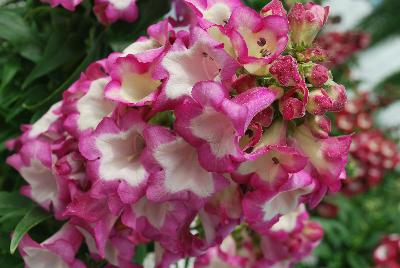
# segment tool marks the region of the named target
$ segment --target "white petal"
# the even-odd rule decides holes
[[[43,203],[49,201],[56,202],[57,192],[58,194],[58,189],[56,181],[53,175],[52,170],[45,166],[39,161],[35,159],[32,159],[29,167],[22,167],[20,171],[21,176],[31,185],[31,193],[33,198],[39,203]]]
[[[144,168],[139,159],[142,148],[136,148],[137,139],[141,139],[141,135],[132,128],[130,130],[116,134],[108,134],[100,135],[96,140],[96,147],[101,151],[102,155],[100,159],[100,164],[99,171],[101,179],[108,181],[111,181],[117,179],[122,179],[128,182],[130,185],[135,186],[139,185],[145,178],[147,173]]]
[[[45,249],[36,248],[30,247],[28,247],[24,249],[27,254],[27,255],[23,257],[27,266],[27,267],[36,268],[69,268],[69,264],[68,266],[61,258],[50,251]]]
[[[150,224],[159,229],[164,225],[165,219],[167,214],[172,208],[170,204],[171,203],[165,202],[161,203],[157,203],[149,201],[145,198],[142,198],[136,203],[132,206],[132,210],[133,209],[136,216],[139,217],[143,216],[146,217]]]
[[[230,7],[222,3],[216,3],[210,8],[205,11],[204,11],[203,15],[206,20],[219,25],[223,25],[227,22],[231,15],[231,12]]]
[[[109,78],[102,78],[92,82],[90,86],[89,90],[77,103],[77,110],[79,111],[80,115],[78,119],[78,126],[81,131],[91,128],[95,128],[100,122],[103,118],[109,115],[113,111],[114,107],[114,103],[104,98],[104,88],[109,81]]]
[[[169,72],[169,79],[166,85],[166,94],[168,98],[175,99],[185,95],[190,95],[193,87],[197,82],[204,81],[213,80],[218,76],[220,67],[214,58],[210,46],[204,41],[198,41],[194,46],[187,50],[170,52],[164,58],[162,62],[163,67]]]
[[[208,197],[214,190],[213,177],[212,173],[208,172],[201,167],[198,161],[197,152],[193,147],[186,143],[183,139],[179,138],[173,142],[161,145],[155,152],[155,158],[165,170],[165,186],[169,192],[176,193],[185,190],[189,190],[201,197]]]
[[[55,122],[55,121],[60,117],[53,112],[59,108],[60,108],[61,104],[61,102],[57,102],[56,104],[52,105],[48,112],[32,125],[32,129],[29,133],[29,138],[33,138],[46,131],[47,131],[51,124]]]
[[[194,135],[210,143],[211,148],[213,153],[219,158],[223,157],[230,153],[234,154],[235,152],[234,148],[235,148],[234,140],[233,138],[236,132],[232,123],[229,118],[222,114],[216,111],[211,107],[207,106],[201,115],[193,119],[190,127]]]

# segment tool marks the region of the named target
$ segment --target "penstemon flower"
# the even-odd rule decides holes
[[[344,185],[343,192],[348,195],[353,195],[364,191],[380,183],[384,177],[385,172],[395,169],[398,165],[400,161],[400,155],[396,143],[388,137],[380,130],[374,127],[373,116],[373,112],[383,106],[388,101],[383,98],[378,98],[374,100],[374,97],[367,93],[359,93],[347,103],[345,107],[336,117],[336,124],[339,130],[345,133],[357,132],[353,136],[353,141],[350,148],[351,158],[351,165],[349,165],[352,169],[351,179],[346,181]]]
[[[398,234],[391,234],[382,238],[380,244],[376,248],[373,254],[375,264],[374,268],[395,267],[399,267],[400,265],[399,261],[400,249],[400,238]]]
[[[339,191],[352,137],[348,135],[337,137],[330,136],[331,126],[325,112],[338,112],[346,103],[346,92],[344,87],[335,83],[329,70],[324,65],[325,54],[311,43],[325,21],[328,9],[317,5],[297,5],[287,14],[280,1],[274,0],[258,13],[235,0],[186,0],[175,3],[180,18],[168,18],[149,27],[147,36],[142,37],[122,51],[91,64],[78,80],[64,92],[62,100],[34,124],[21,127],[24,134],[6,144],[16,152],[7,160],[29,184],[20,190],[60,220],[66,221],[76,236],[85,242],[93,259],[107,261],[111,267],[135,267],[130,261],[137,245],[153,243],[155,267],[166,267],[182,258],[197,257],[196,267],[220,267],[218,263],[228,263],[226,267],[287,267],[309,255],[323,235],[320,226],[308,220],[304,205],[316,206],[327,192]],[[98,16],[108,23],[120,16],[127,18],[121,8],[130,6],[134,15],[133,1],[97,1],[102,13]],[[58,250],[46,254],[67,267],[75,262],[73,250],[67,260]],[[44,254],[30,254],[25,260],[28,268]],[[233,246],[237,235],[243,236],[239,251]],[[48,250],[45,242],[35,247]],[[27,251],[22,243],[20,252]],[[299,10],[306,13],[299,16]]]

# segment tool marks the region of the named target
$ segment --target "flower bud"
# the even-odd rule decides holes
[[[323,7],[319,5],[311,3],[308,3],[304,5],[300,3],[296,3],[289,13],[288,17],[290,25],[291,31],[291,39],[292,43],[300,45],[304,45],[308,46],[312,44],[316,36],[326,22],[328,17],[329,11],[329,7]]]
[[[329,111],[336,112],[341,111],[344,107],[347,101],[346,89],[343,85],[332,83],[326,90],[326,92],[330,98],[332,102],[332,106],[329,110]]]
[[[283,56],[276,60],[272,65],[269,70],[269,71],[274,78],[283,86],[289,87],[290,86],[295,86],[304,83],[304,82],[298,71],[298,66],[296,60],[291,56]]]
[[[281,1],[279,0],[273,0],[270,2],[261,9],[260,14],[264,17],[272,15],[276,15],[286,17],[287,13],[283,6]]]
[[[332,103],[331,99],[327,93],[324,89],[320,88],[315,90],[310,93],[306,108],[308,112],[314,115],[321,115],[325,113],[331,109],[332,107]]]
[[[306,74],[306,77],[309,82],[315,87],[320,87],[322,86],[328,81],[329,77],[329,70],[324,66],[320,64],[313,64]]]
[[[320,224],[319,223],[310,221],[310,222],[307,223],[303,232],[304,235],[310,240],[314,242],[319,241],[323,236],[323,230]]]
[[[315,137],[323,139],[328,138],[331,131],[331,122],[329,118],[323,115],[315,115],[317,116],[312,116],[308,117],[305,123],[307,125],[311,132]]]
[[[292,120],[296,118],[300,118],[300,117],[304,116],[304,105],[302,101],[297,98],[293,97],[289,97],[287,98],[283,98],[279,103],[279,108],[282,115],[285,120]]]

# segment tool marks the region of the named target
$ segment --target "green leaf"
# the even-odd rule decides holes
[[[51,215],[46,213],[41,209],[37,207],[35,207],[30,210],[22,219],[18,224],[15,229],[12,235],[10,247],[10,251],[12,255],[13,254],[17,248],[21,240],[26,233],[35,226],[47,219],[51,217]]]
[[[16,11],[2,9],[0,12],[0,39],[6,40],[12,44],[19,52],[23,56],[28,59],[33,61],[37,60],[40,54],[40,48],[38,40],[32,32],[27,23]]]
[[[136,247],[135,255],[133,261],[134,263],[139,264],[143,264],[143,262],[147,254],[147,246],[143,244]]]
[[[33,70],[29,74],[22,85],[23,89],[36,79],[41,77],[47,74],[61,66],[78,58],[82,57],[83,51],[78,51],[76,44],[82,41],[76,35],[72,34],[66,38],[64,33],[58,29],[55,29],[55,32],[51,35],[46,47],[43,57],[39,60]]]
[[[16,58],[12,58],[2,65],[3,66],[1,74],[1,78],[0,91],[2,91],[15,76],[20,68],[21,68],[20,63]]]
[[[102,34],[93,42],[93,45],[88,51],[86,56],[73,73],[69,76],[67,80],[62,83],[59,87],[52,92],[52,93],[42,100],[38,102],[33,104],[26,102],[23,105],[23,107],[30,110],[34,110],[46,104],[53,99],[58,96],[61,92],[65,90],[78,78],[80,73],[87,68],[88,65],[95,60],[100,48],[100,44],[102,41]]]
[[[11,213],[17,210],[24,209],[27,211],[32,208],[32,204],[33,204],[29,199],[23,196],[18,192],[6,192],[2,191],[4,192],[0,192],[0,215],[5,215],[9,213]]]

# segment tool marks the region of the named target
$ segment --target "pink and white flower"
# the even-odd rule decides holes
[[[289,180],[276,191],[269,191],[271,190],[261,188],[251,192],[246,193],[242,203],[245,220],[247,221],[252,228],[262,234],[266,232],[278,221],[280,217],[295,210],[305,196],[313,191],[315,186],[312,178],[308,172],[304,171],[300,171],[300,172],[293,174]]]
[[[192,8],[195,13],[200,19],[199,23],[203,28],[207,28],[213,25],[225,25],[228,21],[234,9],[238,7],[242,7],[243,5],[240,0],[185,0],[186,3]]]
[[[305,155],[309,158],[309,162],[316,171],[316,175],[321,182],[329,187],[330,190],[335,191],[339,190],[340,186],[340,177],[346,165],[351,142],[351,136],[347,136],[331,137],[323,139],[314,136],[310,130],[305,126],[298,126],[294,132],[292,138],[293,146],[297,148]]]
[[[87,136],[81,138],[79,146],[81,154],[88,160],[87,165],[88,175],[95,181],[92,190],[102,196],[116,192],[124,203],[131,203],[141,198],[144,194],[149,174],[142,163],[142,153],[146,146],[146,142],[143,136],[143,132],[147,125],[142,120],[139,112],[132,110],[123,115],[120,120],[108,118],[104,118],[93,133]]]
[[[136,4],[136,0],[95,0],[95,3],[93,9],[94,12],[101,23],[106,25],[111,24],[119,20],[123,20],[129,22],[135,21],[138,17],[138,8]]]
[[[84,0],[41,0],[42,2],[50,4],[53,8],[59,5],[60,5],[64,8],[70,11],[74,11],[76,6],[77,6]]]
[[[199,163],[196,149],[186,142],[185,140],[166,129],[161,127],[150,127],[145,130],[144,134],[147,145],[148,154],[147,165],[151,173],[147,190],[147,197],[151,200],[160,202],[170,200],[183,200],[192,201],[191,206],[196,207],[206,200],[214,193],[226,185],[226,180],[222,175],[206,171]]]
[[[126,57],[120,57],[115,60],[111,67],[111,80],[107,85],[105,89],[105,95],[108,99],[133,106],[142,106],[151,103],[155,98],[157,94],[157,89],[160,87],[161,83],[158,79],[154,78],[154,75],[150,65],[139,62],[135,56],[131,55],[127,55]]]
[[[238,66],[220,46],[219,43],[214,40],[203,30],[199,28],[193,29],[189,48],[186,48],[185,45],[177,40],[169,52],[165,56],[161,62],[161,64],[168,74],[168,78],[163,89],[162,95],[160,100],[168,100],[173,101],[181,98],[184,96],[190,96],[193,88],[197,82],[206,81],[222,81],[224,84],[230,81]],[[196,66],[192,62],[197,62]]]
[[[115,103],[105,98],[104,93],[105,88],[110,79],[105,77],[97,79],[93,81],[86,78],[84,75],[81,79],[80,83],[76,83],[64,93],[63,111],[66,116],[64,123],[64,127],[68,130],[68,132],[77,137],[83,133],[89,132],[96,128],[103,118],[111,115],[115,108]]]
[[[228,35],[231,41],[239,62],[251,73],[256,73],[260,71],[260,69],[264,68],[279,56],[284,50],[288,42],[288,31],[289,31],[287,19],[281,16],[274,15],[263,17],[249,7],[239,7],[234,10],[226,26]]]
[[[245,162],[241,163],[237,170],[235,178],[240,181],[248,181],[250,185],[256,189],[261,187],[266,188],[272,191],[277,190],[291,177],[291,174],[299,172],[304,169],[304,168],[308,162],[306,157],[299,152],[293,147],[287,146],[285,138],[281,138],[286,136],[286,124],[278,121],[270,127],[266,129],[258,144],[254,147],[253,152],[247,155]]]
[[[57,210],[62,208],[62,203],[60,193],[61,192],[60,188],[62,181],[53,174],[53,168],[57,157],[52,154],[50,144],[39,140],[32,140],[25,143],[19,151],[19,152],[11,156],[7,159],[7,163],[16,169],[27,182],[29,185],[24,186],[21,190],[21,192],[31,198],[47,210],[49,210],[51,206]]]
[[[27,268],[44,267],[76,268],[84,268],[86,267],[84,263],[76,258],[75,256],[81,244],[82,237],[78,231],[73,225],[66,223],[60,230],[51,237],[39,244],[33,240],[26,234],[21,241],[18,248]]]

